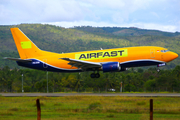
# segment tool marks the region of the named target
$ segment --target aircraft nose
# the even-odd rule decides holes
[[[172,59],[176,59],[178,56],[178,54],[173,52],[171,52],[171,57]]]

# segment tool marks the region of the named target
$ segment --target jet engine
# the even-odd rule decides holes
[[[103,72],[117,72],[121,70],[121,67],[119,62],[110,62],[102,64],[102,68]]]

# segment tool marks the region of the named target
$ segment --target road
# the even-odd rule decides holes
[[[51,97],[55,97],[70,96],[127,96],[131,97],[129,96],[145,97],[156,97],[160,96],[173,97],[180,97],[180,93],[0,93],[0,96],[11,97],[27,96],[30,97],[44,96]]]

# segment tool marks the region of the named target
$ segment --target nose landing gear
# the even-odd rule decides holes
[[[157,69],[158,74],[160,71],[160,69]]]

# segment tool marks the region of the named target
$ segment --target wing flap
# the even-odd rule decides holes
[[[68,58],[60,58],[58,59],[62,59],[70,62],[68,64],[72,66],[73,67],[81,68],[81,69],[85,70],[89,68],[100,68],[102,66],[101,63],[90,62],[86,61],[77,60]]]

